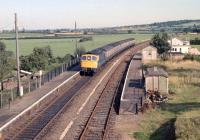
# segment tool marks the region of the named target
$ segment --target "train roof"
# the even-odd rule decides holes
[[[118,45],[129,41],[134,40],[134,38],[131,38],[123,40],[108,44],[100,48],[98,48],[89,52],[89,53],[94,54],[99,54],[103,52],[104,51],[106,51],[112,49],[112,48],[117,46]]]
[[[131,38],[127,39],[119,41],[112,43],[106,45],[102,47],[102,49],[107,50],[109,50],[113,48],[114,47],[118,46],[118,45],[129,41],[134,40],[134,38]]]

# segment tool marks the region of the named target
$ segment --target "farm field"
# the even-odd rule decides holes
[[[199,97],[200,91],[200,63],[195,61],[185,61],[173,62],[165,61],[167,62],[159,61],[152,65],[158,65],[162,66],[166,68],[169,74],[169,78],[170,84],[169,86],[171,93],[169,96],[169,100],[165,103],[160,105],[157,109],[153,109],[149,110],[144,114],[139,127],[141,129],[138,131],[133,133],[133,136],[138,140],[147,140],[174,139],[175,136],[179,140],[189,139],[192,140],[200,139],[200,130],[199,132],[200,126],[200,95]]]
[[[183,34],[178,36],[180,37],[180,38],[184,40],[189,40],[197,38],[200,38],[200,34]]]
[[[54,56],[61,56],[61,57],[69,53],[72,54],[74,53],[75,47],[75,39],[28,39],[24,40],[19,40],[20,54],[21,55],[26,55],[30,54],[35,47],[41,47],[50,46],[53,52]],[[139,42],[150,39],[152,36],[152,34],[114,34],[112,35],[93,35],[93,40],[80,43],[78,43],[78,47],[84,47],[87,51],[92,50],[96,48],[100,47],[109,43],[120,40],[125,39],[132,37],[136,39],[136,42]],[[15,52],[15,40],[3,40],[3,41],[6,45],[8,50]],[[42,34],[33,34],[36,36],[40,36]],[[27,34],[30,35],[31,37],[31,34]]]

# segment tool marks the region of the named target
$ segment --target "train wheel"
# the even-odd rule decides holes
[[[89,75],[92,76],[94,75],[94,72],[92,71],[91,70]]]
[[[84,74],[85,76],[84,71],[80,71],[80,76],[84,76]]]

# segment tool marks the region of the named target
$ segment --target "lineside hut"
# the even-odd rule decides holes
[[[168,94],[168,85],[169,81],[168,78],[168,74],[164,69],[156,67],[151,67],[153,68],[148,68],[146,72],[145,73],[145,86],[146,92],[149,91],[157,91],[161,93],[165,93]]]
[[[156,48],[152,46],[149,46],[147,47],[142,50],[142,62],[146,62],[154,60],[157,60],[157,48]]]

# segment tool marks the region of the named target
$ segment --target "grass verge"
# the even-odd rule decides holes
[[[141,130],[133,133],[133,137],[139,140],[168,140],[177,138],[182,140],[187,139],[200,139],[200,130],[199,132],[200,124],[199,126],[200,120],[200,63],[195,61],[179,61],[175,62],[165,61],[158,61],[147,65],[158,65],[164,67],[168,71],[170,84],[169,86],[170,90],[176,94],[169,95],[169,101],[160,105],[158,109],[152,110],[148,110],[144,115],[140,125]]]

